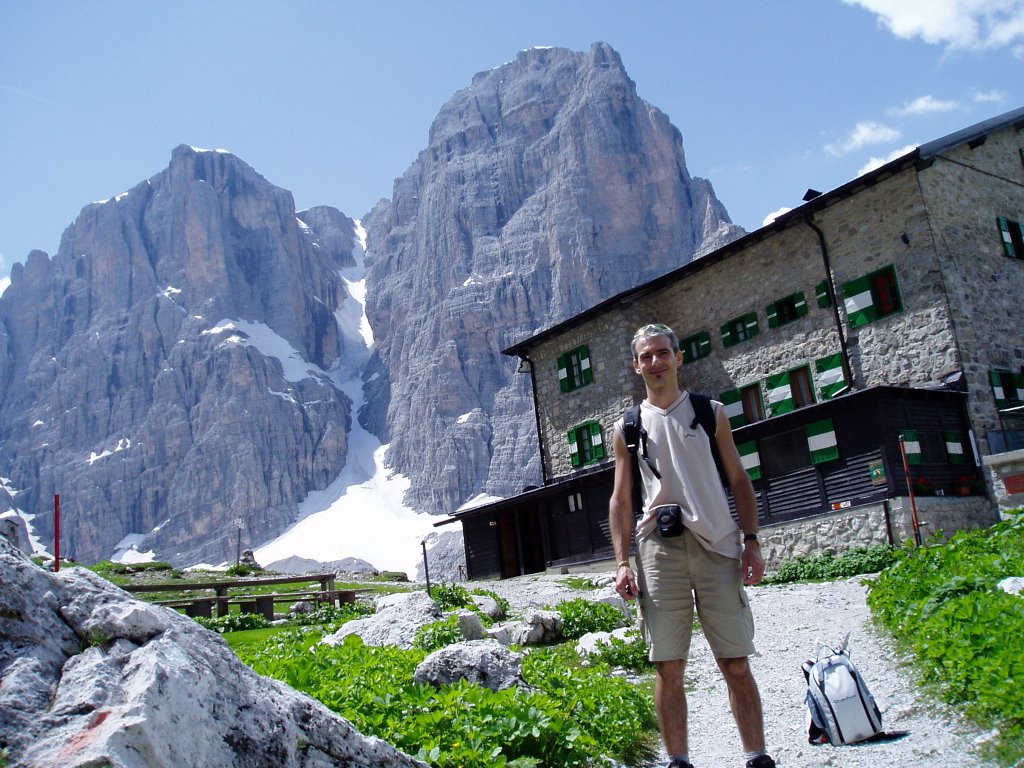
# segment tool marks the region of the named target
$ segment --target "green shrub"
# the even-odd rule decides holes
[[[439,768],[480,768],[541,765],[563,768],[583,768],[603,762],[602,756],[633,765],[637,757],[648,756],[656,734],[651,698],[628,681],[607,675],[606,668],[583,668],[571,650],[547,649],[533,651],[525,658],[523,673],[533,690],[511,689],[496,692],[465,681],[437,688],[412,682],[413,673],[426,654],[422,650],[367,646],[354,634],[336,646],[316,645],[307,650],[299,639],[283,641],[279,635],[262,649],[242,655],[258,673],[271,676],[311,695],[351,721],[361,732],[381,738]]]
[[[425,625],[417,629],[414,639],[414,646],[429,653],[449,645],[464,640],[456,615],[451,615],[445,619]]]
[[[899,550],[889,545],[879,545],[869,548],[858,547],[848,550],[837,556],[829,551],[815,556],[801,556],[788,560],[773,575],[764,579],[763,584],[780,584],[804,581],[813,581],[841,579],[863,574],[876,573],[884,569],[896,559]]]
[[[638,672],[650,672],[653,668],[653,664],[649,661],[647,645],[639,631],[633,630],[627,634],[627,640],[612,636],[607,641],[599,644],[594,652],[589,655],[588,660],[592,663],[601,663],[613,668],[620,668]]]
[[[262,573],[263,569],[258,566],[252,566],[239,562],[228,567],[225,572],[228,576],[235,577],[243,577],[251,575],[257,575]]]
[[[464,607],[475,607],[470,594],[466,588],[456,584],[441,584],[432,585],[430,593],[432,598],[444,613]]]
[[[295,614],[292,618],[292,623],[299,626],[320,625],[333,626],[332,632],[339,626],[353,619],[371,615],[376,611],[372,604],[360,600],[353,603],[342,603],[340,607],[330,606],[322,606],[307,614]]]
[[[564,638],[571,639],[577,639],[590,632],[609,632],[623,625],[623,615],[620,609],[607,603],[599,603],[580,598],[562,602],[556,609],[561,615],[563,623],[562,632]]]
[[[1018,514],[985,530],[961,531],[944,544],[902,549],[896,562],[869,584],[868,602],[876,619],[912,650],[923,682],[983,727],[997,726],[1001,735],[992,750],[1003,764],[1018,764],[1024,757],[1024,678],[1024,600],[998,588],[997,583],[1008,576],[1020,576],[1024,555],[1024,514]]]
[[[226,616],[213,618],[197,617],[196,621],[206,628],[219,633],[222,633],[265,628],[269,626],[269,622],[263,614],[257,613],[231,613]]]

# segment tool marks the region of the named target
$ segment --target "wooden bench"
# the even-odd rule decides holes
[[[231,605],[241,605],[243,612],[258,612],[273,620],[275,602],[280,602],[311,598],[334,606],[346,602],[355,602],[355,590],[335,590],[335,573],[298,576],[278,577],[201,582],[182,581],[174,583],[130,584],[122,588],[131,593],[155,592],[214,591],[214,597],[179,598],[154,602],[176,608],[185,608],[186,614],[192,617],[212,617],[214,604],[217,617],[227,616]],[[287,593],[229,595],[229,590],[276,585],[298,584],[318,582],[321,589]]]

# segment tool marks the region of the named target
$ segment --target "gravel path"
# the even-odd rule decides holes
[[[780,768],[816,768],[823,765],[847,768],[931,768],[935,766],[992,766],[979,757],[977,747],[987,734],[965,722],[954,711],[927,698],[911,680],[907,659],[898,653],[891,638],[872,624],[862,577],[820,584],[800,584],[747,588],[755,618],[757,654],[751,661],[764,704],[767,746]],[[835,645],[849,632],[850,655],[870,687],[882,714],[882,723],[887,732],[906,732],[905,736],[892,740],[837,747],[807,744],[804,697],[806,685],[799,665],[814,655],[817,641]],[[743,765],[738,735],[728,707],[727,690],[704,638],[695,634],[687,670],[691,759],[697,768],[724,768]],[[545,574],[487,583],[485,587],[505,597],[516,609],[554,604],[584,594],[567,586],[568,578],[610,576],[606,571],[561,576]],[[662,766],[667,762],[663,753],[653,765]]]

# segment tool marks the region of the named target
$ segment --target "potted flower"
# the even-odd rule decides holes
[[[954,484],[954,490],[957,495],[971,495],[979,493],[984,489],[981,480],[975,475],[964,475],[955,479]]]
[[[933,481],[924,477],[918,477],[913,480],[913,488],[915,495],[924,496],[931,496],[936,495],[937,487]]]

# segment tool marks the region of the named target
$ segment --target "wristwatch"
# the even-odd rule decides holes
[[[744,543],[752,541],[757,542],[758,540],[758,534],[754,533],[745,534],[743,539]]]

